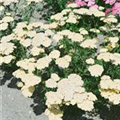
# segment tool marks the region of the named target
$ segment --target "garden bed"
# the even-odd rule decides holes
[[[120,120],[120,70],[120,1],[112,1],[105,0],[101,1],[81,0],[72,1],[64,0],[56,1],[50,0],[51,1],[33,0],[12,0],[8,1],[4,0],[0,5],[1,9],[0,31],[0,60],[0,64],[3,71],[5,71],[6,75],[13,77],[9,79],[5,78],[1,80],[1,85],[3,85],[3,94],[8,92],[10,100],[13,98],[6,85],[7,81],[9,81],[8,87],[17,89],[13,93],[14,97],[17,93],[19,89],[26,98],[26,103],[29,97],[28,102],[33,98],[33,103],[31,106],[36,115],[43,113],[48,116],[48,120],[116,120]],[[19,93],[17,98],[21,97],[23,99]],[[16,102],[21,102],[22,107],[22,101],[17,100]],[[30,119],[34,119],[33,114]],[[6,101],[8,96],[4,96],[5,97]],[[29,108],[25,110],[28,112]]]

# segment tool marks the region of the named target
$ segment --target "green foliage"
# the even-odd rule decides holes
[[[65,8],[67,3],[69,3],[67,2],[71,0],[49,0],[45,0],[47,3],[49,7],[50,5],[55,13],[59,12]],[[72,0],[71,1],[72,2],[75,0]]]

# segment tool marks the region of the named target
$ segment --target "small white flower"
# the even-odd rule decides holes
[[[81,47],[86,48],[97,48],[97,40],[95,39],[88,39],[84,41],[80,44]]]
[[[71,60],[71,57],[67,55],[66,56],[56,59],[56,63],[59,67],[66,68],[68,67]]]
[[[2,61],[1,59],[2,63],[9,64],[15,57],[11,55],[6,56],[2,57]]]
[[[14,18],[9,16],[6,16],[1,20],[6,23],[14,21]]]
[[[36,68],[41,70],[47,67],[49,67],[49,65],[52,59],[48,56],[41,58],[37,61]]]
[[[0,26],[0,30],[6,30],[8,27],[8,23],[1,23]]]
[[[60,57],[60,51],[57,50],[53,50],[49,55],[51,58],[56,59]]]
[[[101,76],[101,74],[102,74],[104,70],[102,66],[98,64],[97,64],[90,66],[88,69],[89,73],[90,71],[91,76],[95,76],[96,77]]]
[[[60,78],[56,73],[52,73],[51,75],[51,79],[53,79],[55,81],[59,81],[60,79]]]
[[[30,53],[34,56],[36,56],[40,54],[40,53],[44,53],[44,49],[43,48],[33,47],[30,51]]]
[[[94,64],[94,59],[90,58],[86,60],[86,63],[89,64]]]
[[[57,86],[57,84],[55,80],[53,79],[49,79],[45,82],[47,87],[52,88],[56,88]]]

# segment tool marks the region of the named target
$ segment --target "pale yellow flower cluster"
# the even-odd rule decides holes
[[[7,29],[9,24],[9,23],[14,21],[14,18],[10,16],[6,16],[1,20],[0,21],[0,31],[3,31]]]
[[[0,65],[4,64],[2,63],[9,64],[12,60],[13,59],[15,58],[12,54],[14,50],[16,47],[13,43],[10,42],[10,41],[13,37],[12,33],[11,35],[5,36],[1,38],[0,47]]]
[[[57,87],[57,83],[60,79],[60,78],[56,73],[52,73],[51,76],[51,78],[46,81],[46,87],[51,88],[56,88]]]
[[[87,9],[89,8],[76,8],[77,9],[71,10],[70,8],[73,7],[75,8],[76,7],[76,4],[72,4],[68,5],[68,7],[71,7],[69,8],[64,10],[60,13],[58,13],[54,15],[51,16],[51,19],[53,19],[59,22],[59,25],[63,26],[64,25],[67,23],[71,23],[74,24],[78,23],[78,20],[82,18],[81,15],[87,15],[91,16],[94,15],[96,17],[104,17],[105,16],[105,13],[102,11],[98,9],[93,8]],[[103,20],[104,22],[104,19],[104,18],[100,20]],[[112,17],[111,19],[113,19]]]
[[[113,15],[108,15],[110,16],[105,17],[107,16],[101,18],[101,20],[105,22],[106,23],[117,23],[118,22],[117,18]]]
[[[89,66],[88,71],[90,72],[91,76],[95,76],[96,77],[101,76],[104,70],[103,66],[102,66],[98,64],[94,64],[96,65]]]
[[[64,37],[66,37],[72,41],[73,42],[79,42],[83,41],[83,35],[79,34],[81,33],[72,32],[69,30],[63,30],[57,33],[57,35]]]
[[[33,56],[33,58],[28,58],[21,60],[16,63],[16,65],[22,69],[26,70],[31,73],[35,71],[35,69],[41,70],[46,68],[49,67],[50,62],[55,59],[56,59],[56,61],[61,58],[58,57],[60,56],[60,52],[57,50],[52,50],[50,54],[38,59],[36,57],[36,60]],[[63,64],[63,69],[65,65],[67,67],[69,64],[69,59],[70,59],[67,55],[65,58],[67,59],[63,59],[61,63],[62,66]]]
[[[17,78],[22,79],[20,80],[24,83],[23,86],[20,87],[22,87],[21,90],[24,96],[27,97],[31,97],[35,89],[35,87],[33,87],[41,82],[41,78],[37,76],[36,77],[33,73],[29,72],[31,73],[25,73],[23,70],[19,69],[17,70],[14,72],[13,71],[13,75]]]
[[[91,49],[96,48],[97,48],[97,41],[98,43],[97,39],[88,39],[84,41],[83,41],[80,46],[84,48],[93,48]]]
[[[69,65],[71,61],[71,57],[68,55],[64,55],[66,56],[56,59],[56,63],[59,67],[64,68],[68,68]]]
[[[82,17],[81,15],[87,16],[85,15],[91,16],[98,17],[101,19],[99,20],[106,23],[106,25],[105,26],[101,26],[98,28],[92,28],[87,31],[85,28],[80,28],[79,33],[73,32],[72,32],[69,30],[64,30],[57,32],[58,33],[54,35],[53,39],[57,42],[58,42],[65,37],[66,37],[72,41],[75,42],[79,42],[81,47],[86,48],[98,49],[98,51],[102,48],[101,45],[103,43],[107,43],[109,40],[111,48],[115,48],[118,44],[119,38],[114,36],[108,37],[106,34],[106,39],[105,37],[103,41],[99,40],[98,39],[97,37],[91,38],[90,39],[89,33],[91,33],[91,32],[97,35],[97,34],[101,34],[101,32],[110,32],[116,30],[119,32],[120,30],[120,25],[117,24],[117,18],[113,15],[111,15],[105,16],[105,14],[101,9],[89,8],[91,9],[85,8],[76,8],[74,5],[76,4],[73,4],[74,8],[73,10],[69,8],[64,10],[60,13],[54,14],[56,15],[51,16],[51,19],[56,20],[56,23],[58,23],[60,27],[61,26],[65,25],[67,22],[68,20],[70,24],[71,23],[76,24]],[[116,24],[110,26],[109,24],[113,24],[111,23],[115,23],[118,25],[114,25]],[[71,17],[71,21],[70,23],[70,19]],[[118,35],[117,33],[115,36]],[[71,3],[70,7],[72,5]],[[108,46],[110,45],[108,44],[107,44]],[[108,50],[110,49],[108,48],[107,48]],[[83,37],[86,36],[88,37]]]
[[[52,61],[51,57],[47,56],[44,57],[39,59],[38,60],[36,64],[37,69],[41,70],[47,67],[49,67],[50,62]]]
[[[53,59],[58,59],[60,56],[60,51],[56,50],[55,50],[51,51],[52,52],[48,55]]]
[[[86,58],[86,63],[89,64],[94,64],[95,62],[93,58],[88,58],[87,60]]]
[[[20,1],[18,0],[4,0],[0,1],[0,3],[2,3],[6,6],[11,4],[12,3],[18,3]]]
[[[97,56],[98,61],[99,60],[104,60],[106,62],[110,62],[116,65],[120,65],[120,54],[118,53],[113,53],[107,52],[103,52],[101,53]]]
[[[87,9],[89,8],[81,8],[73,10],[73,12],[78,14],[81,15],[94,15],[96,17],[101,17],[105,16],[105,13],[104,12],[99,10],[100,9],[91,8]]]
[[[36,62],[34,58],[29,58],[31,59],[25,59],[17,62],[16,64],[17,66],[23,68],[21,69],[28,70],[29,72],[33,72],[34,71],[36,66],[35,62]]]
[[[57,27],[57,24],[44,24],[40,22],[36,23],[27,24],[26,22],[22,22],[18,23],[16,27],[13,31],[14,31],[14,39],[18,40],[22,46],[23,45],[25,48],[29,49],[30,52],[28,53],[34,56],[38,56],[40,53],[44,53],[45,52],[44,48],[46,47],[50,47],[52,43],[52,38],[55,33],[51,30],[52,28]],[[37,28],[43,29],[46,31],[42,32],[40,32],[38,33],[34,30]]]
[[[89,34],[87,30],[84,28],[80,28],[79,30],[80,34],[84,35],[88,35]]]
[[[109,100],[109,101],[115,105],[120,104],[120,79],[116,79],[112,80],[110,77],[110,76],[105,75],[101,77],[100,88],[101,96],[105,97],[104,98]]]
[[[52,88],[56,87],[57,89],[57,91],[55,92],[48,92],[46,93],[46,97],[47,99],[46,104],[48,108],[46,111],[47,114],[50,119],[53,118],[53,120],[57,117],[58,117],[58,120],[63,116],[60,115],[62,114],[56,114],[50,109],[53,108],[59,110],[60,113],[62,113],[60,110],[59,106],[65,105],[69,106],[70,105],[77,105],[77,107],[85,111],[91,111],[94,107],[94,101],[98,99],[96,97],[93,93],[89,92],[87,93],[84,88],[82,79],[79,75],[75,74],[71,74],[67,77],[69,78],[64,78],[60,80],[60,78],[55,74],[54,73],[54,77],[52,73],[51,77],[46,83],[47,86]],[[54,107],[57,106],[58,106],[58,108]]]

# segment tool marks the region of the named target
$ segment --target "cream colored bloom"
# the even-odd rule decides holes
[[[28,38],[27,39],[21,40],[20,43],[25,47],[29,47],[31,44],[32,40]]]
[[[102,66],[98,64],[97,64],[90,66],[88,69],[89,73],[90,71],[91,76],[95,76],[96,77],[101,76],[101,74],[102,74],[104,70]]]
[[[69,17],[66,21],[67,23],[71,23],[76,24],[77,22],[77,18],[74,16],[69,16]]]
[[[29,72],[33,72],[35,70],[36,62],[35,64],[35,59],[33,58],[29,58],[31,59],[25,59],[17,62],[16,64],[17,66],[29,71]]]
[[[4,11],[5,9],[5,7],[1,5],[0,8],[0,12]]]
[[[105,26],[101,26],[99,29],[103,31],[107,31],[107,28]]]
[[[5,43],[3,42],[7,43],[13,39],[14,39],[14,34],[9,34],[11,35],[3,36],[1,39],[1,43]]]
[[[48,36],[53,36],[54,34],[55,33],[51,30],[49,29],[45,31],[45,35]]]
[[[18,69],[11,74],[17,78],[22,78],[25,74],[25,72],[23,70],[19,69]]]
[[[5,0],[3,1],[2,1],[5,6],[8,5],[10,5],[12,3],[17,3],[19,1],[17,0]],[[0,0],[0,2],[1,2],[1,1]]]
[[[63,96],[62,96],[58,93],[57,92],[53,92],[49,91],[51,92],[47,92],[45,95],[47,99],[46,104],[49,108],[51,105],[55,105],[63,103],[62,102]]]
[[[8,23],[2,23],[1,22],[0,27],[1,32],[2,30],[6,30],[8,27]]]
[[[86,48],[97,48],[97,40],[95,39],[88,39],[84,41],[80,44],[81,47]]]
[[[4,55],[8,55],[12,53],[16,47],[15,47],[13,43],[3,42],[4,43],[0,43],[0,49],[1,47],[0,52],[0,54]]]
[[[52,79],[57,82],[58,80],[59,82],[60,78],[56,73],[52,73],[51,75],[51,79]]]
[[[101,17],[105,16],[105,13],[104,12],[99,10],[95,8],[90,8],[91,13],[96,17]]]
[[[83,101],[83,103],[77,105],[78,107],[79,108],[80,108],[85,111],[90,111],[95,107],[93,105],[95,104],[91,101]]]
[[[52,41],[51,40],[48,36],[47,38],[44,33],[37,33],[33,39],[32,41],[32,45],[37,47],[41,45],[43,45],[45,47],[49,47],[50,46]]]
[[[83,41],[83,36],[82,35],[78,33],[74,33],[73,31],[73,33],[71,32],[72,33],[68,35],[68,38],[72,40],[74,42],[79,42]]]
[[[14,21],[14,18],[10,16],[6,16],[1,20],[5,23],[6,23]]]
[[[46,87],[51,88],[56,88],[57,86],[57,84],[55,80],[53,79],[49,79],[44,83],[46,83]]]
[[[21,88],[25,85],[21,82],[17,82],[17,87],[19,88]]]
[[[113,53],[115,54],[111,54],[111,59],[112,63],[116,65],[120,65],[120,53]]]
[[[37,76],[36,76],[32,73],[26,73],[23,71],[19,69],[18,70],[13,73],[13,74],[16,78],[20,78],[22,82],[23,82],[25,87],[28,88],[32,86],[34,86],[40,83],[41,82],[41,78]]]
[[[79,28],[81,29],[79,30],[80,34],[85,35],[89,34],[88,33],[88,31],[83,28]]]
[[[89,30],[92,32],[95,33],[100,33],[100,30],[95,28],[93,28]]]
[[[7,64],[11,62],[15,57],[11,55],[6,56],[4,57],[3,62]]]
[[[58,34],[56,34],[53,36],[53,40],[56,42],[58,42],[63,39],[63,36]]]
[[[54,59],[58,59],[60,56],[60,51],[56,50],[53,50],[49,55],[50,57]]]
[[[36,31],[29,31],[25,34],[27,34],[27,36],[31,37],[29,38],[35,37],[36,33],[37,35]]]
[[[112,43],[117,43],[119,41],[119,37],[109,37],[109,41]]]
[[[39,48],[35,46],[31,49],[30,48],[30,53],[34,56],[36,56],[40,54],[40,53],[44,53],[46,51],[42,48]]]
[[[42,58],[41,58],[37,61],[36,68],[41,70],[47,67],[49,67],[50,62],[52,61],[51,57],[47,56]]]
[[[85,8],[82,8],[78,9],[74,9],[73,12],[81,15],[92,15],[91,11],[89,9]]]
[[[111,53],[107,52],[103,53],[100,53],[97,57],[98,60],[104,60],[105,62],[109,62],[111,58]]]
[[[62,13],[58,13],[56,14],[51,16],[51,19],[57,20],[61,20],[63,16],[63,14]]]
[[[94,62],[94,59],[90,58],[86,60],[86,63],[89,64],[94,64],[95,60]]]
[[[68,67],[71,60],[71,57],[67,55],[66,56],[56,59],[56,63],[59,67],[66,68]]]
[[[106,23],[117,23],[118,21],[115,17],[114,15],[110,15],[108,16],[103,17],[99,20],[101,20]]]

